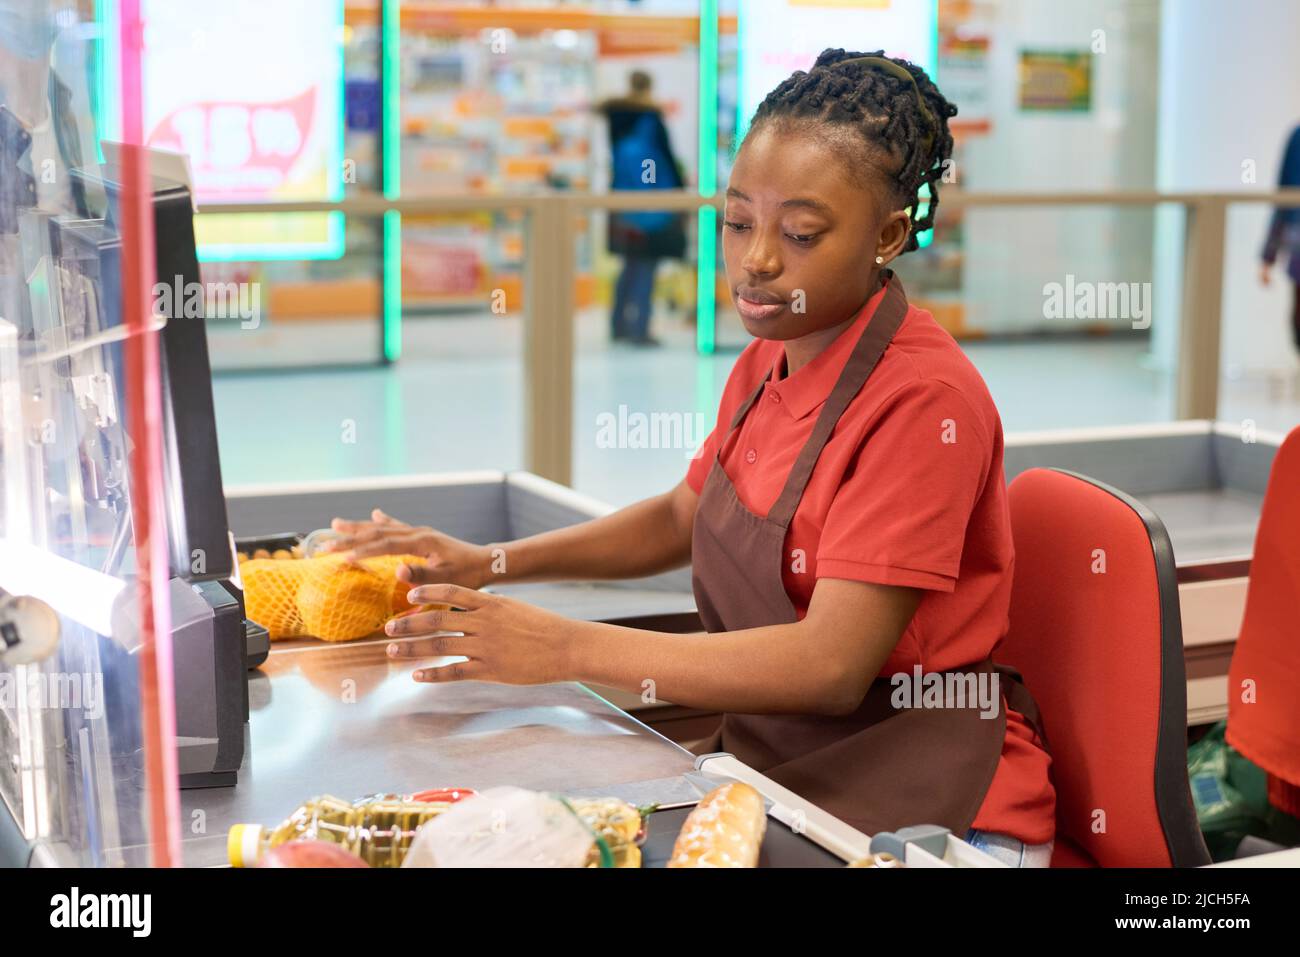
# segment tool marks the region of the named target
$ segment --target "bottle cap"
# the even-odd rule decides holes
[[[231,866],[239,868],[256,865],[259,854],[259,848],[264,827],[257,824],[236,824],[231,827],[228,833],[227,848],[228,856]]]

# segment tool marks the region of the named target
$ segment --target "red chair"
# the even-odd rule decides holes
[[[1186,694],[1184,657],[1174,555],[1164,524],[1148,509],[1122,492],[1073,472],[1036,468],[1022,473],[1009,486],[1009,504],[1016,554],[1008,636],[997,652],[997,660],[1018,669],[1038,704],[1052,757],[1052,776],[1057,795],[1057,835],[1051,866],[1184,867],[1211,863],[1193,808],[1187,774]]]
[[[1229,675],[1229,713],[1225,741],[1268,774],[1269,800],[1291,815],[1300,815],[1300,624],[1300,501],[1300,428],[1289,433],[1275,456],[1267,485],[1252,559],[1244,618],[1234,650]]]

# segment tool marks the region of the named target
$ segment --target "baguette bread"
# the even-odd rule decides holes
[[[730,782],[710,791],[689,814],[678,836],[667,866],[671,868],[698,867],[746,868],[756,867],[766,825],[766,818],[763,799],[757,790],[744,782]]]

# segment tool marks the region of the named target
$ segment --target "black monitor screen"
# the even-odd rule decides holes
[[[233,566],[218,449],[206,331],[203,318],[185,318],[183,297],[159,297],[154,310],[168,320],[160,332],[161,374],[163,395],[165,494],[171,574],[192,581],[229,579]],[[116,168],[105,166],[93,182],[108,202],[102,219],[55,220],[51,244],[60,264],[65,312],[81,310],[88,328],[106,330],[122,327],[120,277],[121,242],[117,227],[120,190]],[[153,191],[156,282],[180,289],[201,288],[190,194],[186,186],[154,177]],[[123,349],[119,338],[107,351],[106,372],[121,417],[125,415]],[[117,498],[121,522],[129,515],[126,492]],[[111,446],[112,437],[96,436],[95,440]],[[104,461],[113,462],[111,451]]]

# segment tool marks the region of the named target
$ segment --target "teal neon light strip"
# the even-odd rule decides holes
[[[105,158],[102,151],[101,140],[121,141],[120,111],[120,76],[118,38],[120,34],[117,0],[100,0],[96,8],[96,22],[98,27],[96,76],[97,94],[93,115],[96,137],[97,162],[102,164]]]
[[[938,0],[933,0],[930,13],[931,17],[931,32],[930,61],[923,66],[932,79],[937,82],[939,40],[938,21]],[[927,185],[920,193],[921,201],[918,208],[918,216],[923,216],[929,209],[930,190]],[[934,237],[933,228],[917,235],[918,248],[927,248],[933,241]]]
[[[703,197],[713,197],[717,189],[718,31],[718,0],[701,0],[699,36],[699,145],[698,172],[699,194]],[[711,206],[699,208],[697,219],[697,351],[703,355],[711,355],[715,349],[716,304],[715,299],[716,264],[716,209]]]
[[[381,18],[382,39],[381,122],[382,186],[385,197],[390,200],[399,199],[401,190],[400,132],[400,0],[383,0]],[[383,348],[385,361],[392,362],[400,358],[402,347],[401,272],[401,215],[394,210],[384,214],[383,229]]]
[[[344,174],[346,125],[346,60],[343,42],[345,27],[345,0],[337,0],[337,28],[339,65],[338,72],[338,100],[339,108],[334,147],[333,172],[327,175],[331,186],[331,199],[335,202],[343,201],[345,191]],[[315,259],[341,259],[346,250],[345,234],[346,230],[346,217],[340,213],[330,213],[327,224],[327,241],[321,246],[319,255],[301,257]]]
[[[938,19],[938,6],[939,0],[932,0],[930,13],[931,19],[931,51],[930,61],[926,66],[927,73],[931,76],[932,80],[937,80],[937,73],[939,42]]]
[[[746,39],[746,28],[748,21],[743,3],[737,3],[736,71],[735,102],[736,113],[734,127],[735,128],[733,153],[748,132],[749,118],[745,110],[744,68],[748,46]]]
[[[716,291],[716,262],[717,210],[711,206],[699,208],[697,223],[697,242],[698,256],[697,279],[697,350],[700,355],[711,355],[715,351]]]
[[[717,148],[718,26],[717,0],[703,0],[700,4],[700,35],[699,39],[700,59],[699,102],[699,191],[701,196],[711,196],[716,192]]]
[[[400,154],[400,0],[383,0],[382,17],[382,35],[381,124],[383,166],[382,171],[382,188],[386,197],[391,200],[399,199],[401,169]]]
[[[384,237],[383,286],[383,347],[385,360],[392,362],[400,358],[402,347],[401,301],[402,291],[401,262],[401,214],[392,210],[385,212],[383,224]]]

